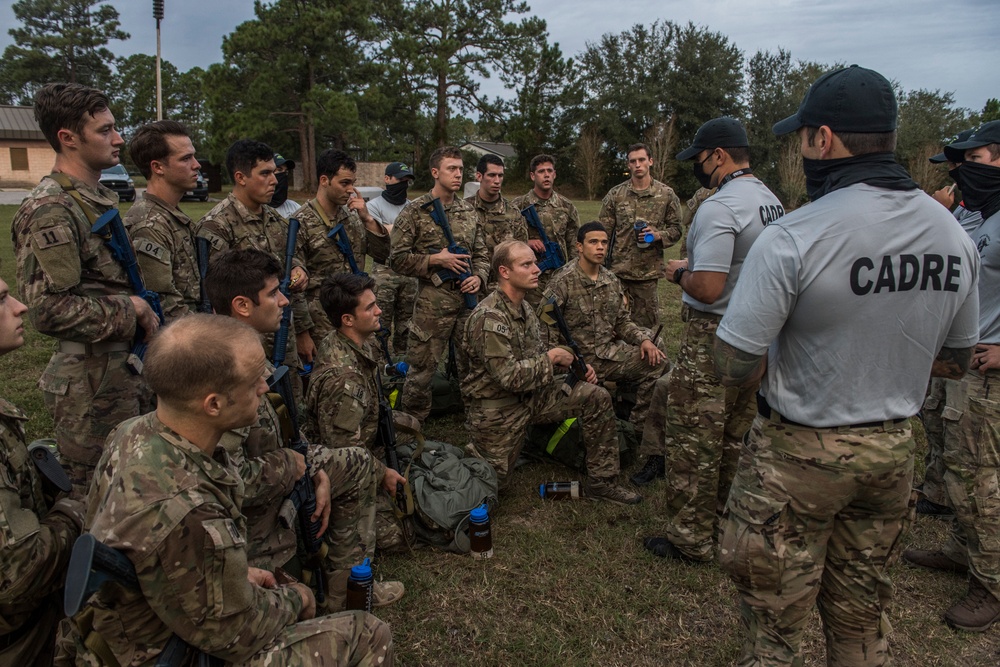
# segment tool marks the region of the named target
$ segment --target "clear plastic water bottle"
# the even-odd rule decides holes
[[[542,499],[560,500],[571,499],[577,499],[582,497],[580,485],[580,481],[570,481],[568,482],[547,482],[539,486],[539,494]]]
[[[469,530],[471,555],[475,559],[487,559],[493,556],[491,524],[487,506],[485,503],[470,511],[470,521]]]

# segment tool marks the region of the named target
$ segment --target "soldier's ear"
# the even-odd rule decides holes
[[[202,402],[202,409],[205,415],[214,418],[218,417],[220,415],[223,408],[228,402],[228,401],[224,395],[217,393],[211,393],[204,398]]]
[[[237,315],[241,317],[248,318],[252,314],[254,305],[253,301],[244,296],[235,296],[231,303],[231,311],[234,316]]]

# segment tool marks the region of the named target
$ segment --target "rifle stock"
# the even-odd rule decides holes
[[[541,272],[553,270],[560,268],[565,265],[565,258],[562,249],[558,243],[550,241],[545,231],[534,204],[530,204],[529,206],[521,210],[521,214],[525,219],[528,225],[536,230],[545,248],[543,258],[536,263]]]
[[[586,381],[587,369],[586,362],[578,345],[573,338],[562,312],[554,296],[551,296],[542,306],[540,310],[540,319],[548,325],[557,327],[564,342],[569,348],[574,357],[572,365],[564,383],[564,392],[569,393],[579,380]]]
[[[444,232],[448,245],[448,251],[453,254],[462,254],[471,255],[470,251],[458,245],[455,239],[446,214],[439,198],[435,198],[420,207],[428,211],[432,219]],[[462,272],[455,272],[448,269],[444,269],[435,273],[441,282],[453,280],[460,284],[473,275],[468,269]],[[463,299],[466,307],[471,310],[479,304],[475,294],[463,293]],[[471,264],[469,259],[466,264]]]

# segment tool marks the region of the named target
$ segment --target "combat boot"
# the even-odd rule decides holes
[[[631,505],[640,503],[643,497],[637,493],[616,484],[613,479],[604,480],[590,479],[585,480],[584,489],[584,495],[589,498],[595,500],[603,500],[624,505]]]
[[[915,508],[917,514],[928,516],[934,518],[946,519],[953,518],[955,514],[953,509],[947,506],[936,503],[926,498],[920,498],[917,502]]]
[[[974,576],[970,578],[969,591],[964,598],[945,612],[944,617],[946,622],[953,628],[975,632],[982,632],[987,630],[992,624],[1000,619],[1000,601],[991,593]]]
[[[344,610],[346,602],[346,595],[347,581],[350,575],[350,569],[332,571],[327,574],[327,589],[325,602],[320,606],[325,613],[336,613]],[[405,592],[405,588],[402,582],[394,581],[374,582],[372,593],[372,607],[379,607],[386,606],[395,602],[402,598]]]
[[[665,477],[665,457],[662,455],[650,455],[647,458],[643,468],[633,475],[630,479],[633,485],[640,486],[648,485],[656,479]]]
[[[968,568],[967,564],[957,561],[951,558],[944,552],[940,550],[931,550],[907,549],[902,554],[903,560],[912,565],[930,569],[963,574],[968,573]]]

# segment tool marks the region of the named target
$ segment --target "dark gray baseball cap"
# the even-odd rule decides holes
[[[971,128],[960,133],[945,146],[942,152],[929,158],[929,162],[937,164],[949,161],[956,163],[960,163],[964,161],[964,151],[953,148],[953,144],[966,141],[974,134],[976,128]]]
[[[949,144],[948,148],[964,152],[964,151],[996,143],[1000,143],[1000,120],[985,123],[977,128],[973,134],[964,141],[959,141]]]
[[[890,82],[878,72],[855,65],[826,73],[813,83],[795,114],[775,124],[772,129],[775,135],[782,135],[797,131],[802,127],[814,127],[827,126],[835,132],[877,133],[894,131],[897,127],[897,101]]]
[[[677,160],[684,161],[693,158],[703,150],[713,150],[717,148],[740,147],[749,147],[749,142],[746,132],[739,120],[729,117],[720,117],[709,121],[702,125],[696,133],[693,143],[687,148],[676,155]]]

